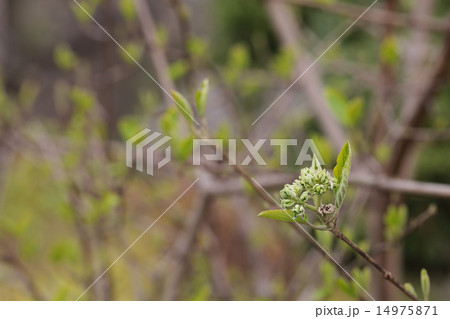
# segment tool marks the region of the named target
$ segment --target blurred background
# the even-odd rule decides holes
[[[76,300],[127,248],[150,225],[200,176],[200,180],[120,259],[82,296],[81,300],[364,300],[369,297],[288,224],[256,217],[259,212],[271,206],[226,163],[212,163],[199,167],[192,167],[192,134],[173,102],[139,66],[137,62],[167,90],[175,89],[183,93],[192,104],[202,80],[208,77],[211,89],[206,118],[211,135],[218,138],[296,138],[300,145],[289,147],[288,166],[280,166],[277,149],[263,147],[260,152],[269,165],[263,167],[252,164],[244,169],[277,199],[283,184],[292,182],[301,169],[294,164],[304,139],[313,138],[329,170],[335,166],[338,152],[348,138],[353,146],[353,164],[349,190],[338,222],[343,232],[400,279],[411,283],[420,296],[420,269],[426,268],[431,279],[431,300],[447,300],[450,295],[450,255],[449,251],[450,203],[450,2],[445,0],[380,0],[360,18],[372,0],[105,0],[41,0],[0,0],[0,300]],[[146,128],[172,136],[172,162],[151,176],[125,166],[125,140]],[[376,299],[399,300],[405,298],[350,249],[327,233],[310,232]],[[254,122],[301,74],[305,74],[260,119]],[[123,50],[89,17],[87,12],[122,46]],[[237,145],[242,157],[247,156],[242,145]]]

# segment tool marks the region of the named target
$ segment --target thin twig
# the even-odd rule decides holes
[[[410,221],[410,222],[403,232],[399,237],[399,241],[405,237],[410,234],[422,225],[430,218],[434,216],[437,212],[437,206],[433,204],[428,207],[426,211],[425,211],[415,218]]]
[[[391,242],[384,242],[380,243],[374,247],[371,251],[372,254],[376,254],[380,252],[384,252],[398,245],[402,242],[404,238],[423,225],[427,221],[437,213],[437,208],[435,204],[431,204],[427,209],[418,216],[410,221],[410,222],[403,231],[400,235]]]
[[[170,277],[165,286],[163,295],[165,300],[174,300],[178,298],[179,289],[178,288],[187,266],[189,254],[190,253],[195,242],[196,237],[209,209],[213,199],[212,195],[204,194],[199,200],[198,205],[194,212],[191,216],[186,227],[186,230],[183,235],[178,238],[175,244],[173,255],[173,259],[174,265]]]
[[[368,254],[365,252],[356,244],[344,235],[337,227],[330,231],[338,238],[349,246],[356,252],[361,256],[376,269],[381,273],[384,279],[390,282],[400,290],[412,300],[418,301],[419,299],[414,295],[409,292],[398,280],[394,278],[392,274],[384,268]]]
[[[144,0],[135,0],[136,7],[143,35],[149,49],[150,57],[157,74],[157,76],[162,85],[166,90],[170,90],[174,88],[173,82],[168,72],[169,66],[164,50],[158,42],[156,35],[156,27],[147,2]],[[167,106],[173,103],[169,96],[164,95]]]

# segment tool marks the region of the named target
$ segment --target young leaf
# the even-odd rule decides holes
[[[421,272],[421,284],[422,292],[424,299],[424,301],[428,301],[429,300],[430,286],[430,280],[427,272],[426,269],[422,269]]]
[[[407,291],[413,295],[417,297],[417,294],[413,286],[411,286],[413,285],[409,283],[405,283],[404,286]]]
[[[173,90],[172,89],[171,94],[176,103],[176,105],[185,118],[189,121],[192,121],[193,117],[193,114],[192,109],[189,103],[183,95],[177,91]]]
[[[257,215],[260,217],[265,217],[273,219],[278,220],[289,222],[294,222],[294,220],[298,222],[302,222],[302,220],[296,220],[292,211],[290,210],[284,210],[281,209],[277,210],[268,210],[264,211]]]
[[[196,100],[198,111],[200,116],[203,117],[205,114],[207,103],[209,92],[209,83],[208,79],[206,79],[202,82],[200,90],[197,91],[196,96]]]
[[[337,186],[334,191],[335,195],[335,205],[337,209],[342,205],[348,185],[348,179],[350,174],[351,164],[351,148],[348,140],[342,149],[337,159],[337,163],[334,169],[334,176],[337,180]]]

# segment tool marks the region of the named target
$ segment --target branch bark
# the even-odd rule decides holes
[[[337,228],[336,228],[331,231],[338,238],[349,246],[362,257],[377,270],[381,273],[384,279],[392,283],[396,287],[400,290],[412,300],[418,301],[419,299],[408,291],[392,274],[384,268],[368,254],[361,249],[361,248],[348,238]]]
[[[212,202],[213,198],[210,194],[204,194],[199,200],[198,206],[190,217],[185,231],[183,235],[179,237],[175,244],[173,255],[173,259],[174,265],[169,278],[165,286],[163,294],[164,300],[176,300],[179,295],[179,286],[183,275],[187,267],[189,254],[195,242],[196,237],[200,228],[203,223]]]
[[[374,175],[368,173],[352,172],[349,181],[351,185],[366,187],[372,189],[404,194],[414,195],[435,198],[450,198],[450,185],[437,183],[425,182],[396,178],[390,178],[386,176]],[[216,179],[205,172],[199,182],[203,190],[208,193],[215,195],[229,195],[239,193],[245,190],[240,178]],[[266,189],[271,190],[278,189],[287,183],[291,182],[299,176],[295,173],[285,173],[271,172],[262,174],[255,174],[255,179]]]
[[[425,16],[410,16],[406,14],[398,12],[388,12],[384,9],[372,8],[366,15],[361,18],[362,21],[368,23],[385,25],[395,27],[413,28],[415,27],[431,31],[446,32],[450,26],[448,20]],[[275,0],[282,2],[289,2],[303,6],[327,11],[354,19],[356,19],[365,8],[361,6],[347,3],[339,2],[327,4],[314,0]]]
[[[266,10],[283,45],[287,48],[294,49],[298,56],[298,60],[295,74],[300,75],[306,71],[303,81],[296,82],[296,86],[302,88],[307,96],[309,101],[308,106],[317,119],[322,129],[332,143],[335,150],[338,153],[347,140],[345,132],[341,125],[337,121],[329,108],[323,93],[323,86],[320,80],[319,74],[315,67],[311,67],[313,60],[306,52],[302,52],[300,57],[299,39],[302,39],[302,34],[294,16],[286,4],[277,0],[266,0]]]
[[[150,50],[150,58],[157,74],[158,79],[165,90],[168,91],[174,89],[174,84],[169,74],[169,65],[164,50],[158,42],[157,40],[155,23],[146,0],[135,0],[135,3],[143,35],[146,42]],[[171,98],[164,93],[164,98],[167,105],[173,104]]]
[[[437,90],[444,82],[447,78],[450,71],[450,28],[446,35],[443,51],[441,57],[433,74],[421,97],[418,101],[416,105],[410,113],[403,126],[403,130],[407,130],[408,128],[417,127],[422,122],[431,106],[434,97]],[[402,133],[399,138],[393,144],[393,150],[395,150],[389,166],[389,173],[394,174],[398,172],[403,161],[410,153],[413,143],[410,139],[403,138],[404,134]]]

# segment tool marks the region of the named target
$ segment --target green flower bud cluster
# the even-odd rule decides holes
[[[321,169],[319,166],[315,169],[309,168],[303,168],[299,178],[299,182],[302,186],[302,187],[311,192],[312,195],[321,195],[325,193],[325,192],[334,188],[337,182],[336,178],[332,177],[329,172],[325,169]]]
[[[293,213],[295,217],[300,217],[304,220],[306,218],[305,209],[305,204],[307,204],[311,197],[316,195],[319,196],[334,188],[337,182],[336,178],[333,178],[326,169],[321,169],[319,165],[312,165],[312,168],[303,168],[298,179],[293,182],[293,184],[286,184],[284,188],[280,191],[281,201],[281,206],[285,209],[290,209]]]

